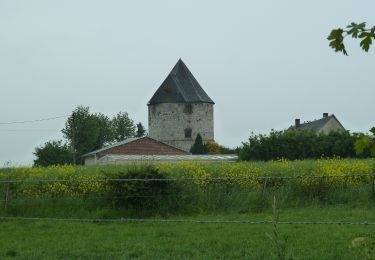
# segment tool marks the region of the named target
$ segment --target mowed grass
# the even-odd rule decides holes
[[[209,224],[187,223],[93,223],[42,221],[0,221],[0,259],[230,259],[276,259],[273,254],[274,248],[266,233],[272,234],[274,227],[269,224]],[[285,225],[279,224],[279,236],[289,236],[287,259],[364,259],[363,250],[350,248],[352,239],[359,237],[367,237],[374,242],[375,236],[375,226],[369,225]],[[357,221],[375,221],[375,208],[334,206],[318,208],[312,207],[282,211],[280,215],[280,221],[290,220]],[[188,219],[203,220],[269,220],[273,217],[267,213],[257,214],[201,215],[192,217]]]

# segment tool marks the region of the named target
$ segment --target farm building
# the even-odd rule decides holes
[[[333,131],[338,131],[342,130],[345,131],[345,129],[341,123],[339,121],[334,114],[330,115],[327,113],[323,113],[323,117],[320,119],[312,121],[302,123],[301,124],[300,119],[295,119],[295,125],[290,127],[290,129],[301,130],[309,130],[313,131],[317,133],[324,133],[326,134]]]
[[[152,97],[148,103],[148,114],[149,136],[162,142],[186,151],[189,151],[195,140],[197,133],[201,135],[204,143],[214,139],[214,102],[206,93],[180,58],[177,63],[164,81]]]
[[[199,161],[204,162],[235,162],[239,159],[237,155],[223,155],[217,154],[219,155],[108,155],[104,156],[97,160],[96,164],[101,165],[106,165],[113,164],[117,165],[133,163],[156,163],[165,162],[169,163],[182,162],[194,161],[195,162]]]
[[[102,148],[83,155],[85,165],[92,165],[96,164],[99,159],[107,155],[185,155],[189,154],[189,153],[179,149],[158,141],[148,137],[143,137],[139,138],[130,138],[120,142]]]
[[[213,162],[222,161],[233,161],[237,160],[237,156],[233,155],[192,155],[187,152],[169,145],[148,137],[143,137],[139,138],[131,138],[83,155],[85,165],[110,164],[123,164],[139,162],[168,162],[191,161],[215,161]]]

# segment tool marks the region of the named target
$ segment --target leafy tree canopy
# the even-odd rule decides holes
[[[34,165],[37,166],[61,165],[66,164],[72,164],[73,162],[73,153],[70,147],[66,143],[62,143],[61,139],[60,141],[50,141],[46,142],[43,146],[35,148],[34,156],[35,154],[36,158],[34,161]]]
[[[72,163],[82,163],[81,155],[103,147],[112,143],[122,141],[130,137],[134,137],[136,135],[135,130],[136,128],[133,121],[126,112],[120,112],[111,119],[107,116],[101,113],[91,113],[89,107],[82,106],[78,106],[67,119],[65,126],[61,131],[68,144],[62,144],[61,141],[51,141],[46,143],[44,147],[36,148],[36,152],[34,154],[38,157],[34,164],[46,166],[47,164],[42,162],[55,162],[50,159],[48,153],[43,152],[49,150],[56,152],[52,154],[56,157],[58,152],[61,152],[62,162],[65,162],[66,151],[65,150],[69,148],[70,156],[72,159]],[[138,129],[138,132],[143,134],[142,129]],[[143,127],[141,123],[138,124]]]
[[[362,134],[356,141],[355,144],[355,149],[357,154],[360,155],[367,154],[365,153],[369,153],[372,155],[371,156],[375,157],[375,127],[373,127],[370,131],[372,134],[372,136]]]
[[[101,113],[91,113],[88,107],[78,106],[69,117],[66,122],[65,127],[62,131],[63,135],[68,141],[74,153],[75,162],[80,163],[82,162],[80,156],[88,152],[101,148],[106,145],[113,144],[111,143],[122,141],[130,137],[135,137],[135,126],[133,121],[126,112],[120,112],[111,119]]]
[[[72,113],[67,120],[64,129],[62,129],[62,133],[69,143],[72,148],[74,154],[75,162],[80,162],[80,156],[85,153],[101,148],[105,143],[110,141],[110,137],[111,135],[108,131],[108,119],[106,116],[99,114],[91,114],[88,107],[78,106]]]
[[[127,112],[119,112],[112,120],[112,126],[113,140],[119,142],[131,137],[133,137],[137,134],[135,132],[136,126],[135,128],[134,122],[129,116]]]
[[[360,38],[360,47],[367,53],[372,43],[373,39],[375,39],[375,26],[371,28],[367,28],[365,22],[359,24],[352,22],[352,23],[345,28],[346,29],[341,28],[333,29],[330,33],[327,39],[330,41],[329,46],[335,50],[335,52],[341,52],[345,55],[348,55],[344,42],[344,40],[347,36],[351,36],[351,37],[356,39]]]

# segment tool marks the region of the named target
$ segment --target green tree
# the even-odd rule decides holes
[[[198,134],[193,145],[190,150],[191,153],[194,154],[207,154],[207,147],[203,142],[202,138],[200,134]]]
[[[146,132],[145,128],[144,127],[140,121],[136,126],[137,127],[136,136],[137,137],[141,137],[145,136]]]
[[[366,135],[362,134],[364,135],[359,136],[357,140],[355,142],[355,148],[356,152],[358,155],[362,155],[370,152],[371,156],[375,157],[375,127],[372,127],[370,131],[372,134],[372,136]]]
[[[119,142],[131,137],[135,137],[135,130],[136,128],[133,120],[129,118],[129,116],[127,112],[120,112],[112,119],[111,124],[112,126],[113,140]]]
[[[107,143],[111,143],[112,139],[112,135],[108,117],[101,114],[90,114],[89,107],[79,106],[72,113],[68,118],[66,122],[65,127],[62,131],[63,135],[68,141],[73,151],[74,163],[82,163],[80,156],[86,153],[100,148]]]
[[[358,24],[353,22],[345,28],[347,29],[340,28],[333,29],[330,33],[327,39],[330,41],[329,46],[335,50],[335,52],[341,52],[345,55],[348,55],[344,42],[344,40],[347,36],[351,36],[353,38],[357,39],[361,39],[360,46],[364,51],[368,52],[369,49],[372,43],[372,40],[375,39],[375,25],[371,28],[366,28],[366,23],[364,22]]]
[[[37,157],[34,161],[34,166],[43,166],[43,167],[51,165],[55,165],[72,164],[73,162],[73,153],[70,146],[60,140],[61,141],[50,141],[46,142],[43,146],[35,148],[35,152],[33,154]]]
[[[92,115],[91,116],[96,123],[97,127],[98,134],[97,139],[95,146],[96,147],[100,148],[104,145],[106,145],[110,144],[114,141],[113,134],[111,126],[111,122],[109,118],[106,116],[100,113],[96,113]]]

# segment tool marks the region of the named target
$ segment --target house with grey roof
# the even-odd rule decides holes
[[[320,119],[309,121],[303,123],[302,124],[300,119],[295,119],[295,124],[288,129],[301,130],[309,130],[317,133],[318,134],[322,133],[327,134],[333,131],[344,131],[346,130],[334,114],[329,115],[328,113],[323,113],[323,117]]]
[[[203,142],[214,140],[214,102],[207,94],[181,59],[180,58],[176,64],[157,90],[148,103],[149,135],[152,138],[188,152],[194,143],[197,134],[201,134]]]

